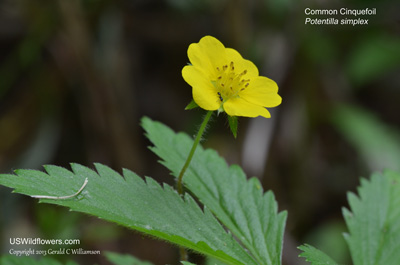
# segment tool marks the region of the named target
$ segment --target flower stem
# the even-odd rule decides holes
[[[213,112],[214,111],[209,111],[206,115],[202,123],[195,139],[192,147],[184,165],[179,174],[176,186],[178,192],[182,197],[183,193],[183,178],[184,174],[188,167],[192,159],[196,149],[200,141],[205,130],[207,124]],[[186,250],[184,247],[180,247],[180,257],[181,261],[187,261],[188,255]]]
[[[192,147],[184,165],[178,177],[177,183],[176,188],[177,186],[177,190],[180,195],[183,195],[183,178],[184,174],[188,167],[191,161],[197,147],[201,139],[207,124],[213,112],[214,111],[209,111],[206,115],[202,123],[195,139]]]

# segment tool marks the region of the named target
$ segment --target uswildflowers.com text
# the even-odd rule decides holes
[[[16,237],[14,238],[10,238],[9,243],[12,245],[79,245],[81,240],[77,239],[53,239],[33,238],[28,238]]]

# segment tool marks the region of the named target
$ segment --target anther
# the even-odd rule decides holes
[[[245,87],[246,89],[249,85],[249,83],[246,83]]]
[[[224,72],[228,67],[227,65],[224,65],[223,68]]]
[[[247,72],[247,70],[245,70],[239,75],[245,75]]]
[[[234,69],[234,64],[231,60],[230,65],[232,72]]]
[[[223,76],[218,76],[217,78],[219,81],[222,77]]]

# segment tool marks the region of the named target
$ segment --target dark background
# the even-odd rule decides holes
[[[231,163],[239,163],[249,176],[259,176],[265,189],[274,191],[281,210],[289,211],[283,256],[284,264],[301,264],[296,246],[307,242],[327,252],[339,262],[350,263],[342,233],[346,231],[340,209],[346,205],[346,191],[355,191],[361,177],[368,177],[371,172],[386,169],[400,170],[400,90],[400,3],[396,1],[330,1],[319,1],[171,0],[158,1],[152,0],[62,0],[56,1],[0,0],[0,169],[3,174],[18,168],[41,169],[44,163],[69,167],[70,161],[93,167],[93,162],[105,163],[120,172],[127,167],[142,176],[151,176],[161,182],[173,184],[173,180],[166,169],[157,163],[158,158],[147,149],[149,143],[140,127],[140,118],[144,115],[163,122],[175,130],[194,135],[205,111],[200,110],[184,111],[185,106],[191,101],[191,89],[181,76],[181,68],[188,63],[187,50],[190,43],[197,42],[205,35],[215,36],[227,46],[234,48],[257,65],[261,74],[278,82],[283,101],[280,106],[271,110],[272,118],[241,119],[237,140],[230,134],[224,114],[214,119],[207,134],[205,146],[214,148]],[[64,208],[41,204],[30,198],[10,193],[11,189],[0,187],[0,254],[9,252],[9,237],[78,238],[83,248],[128,253],[157,264],[178,264],[178,252],[175,247],[92,217],[70,212]],[[305,7],[317,9],[332,8],[377,8],[377,15],[361,17],[370,20],[366,26],[304,25],[305,17],[324,18],[331,16],[305,16]],[[73,259],[84,264],[106,264],[102,256],[81,257],[61,255],[60,260]]]

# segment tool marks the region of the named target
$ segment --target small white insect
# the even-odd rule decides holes
[[[88,178],[86,178],[83,184],[79,190],[75,193],[71,195],[63,196],[57,196],[39,195],[31,195],[32,198],[44,199],[48,199],[61,200],[72,198],[80,194],[87,184],[88,182]]]

